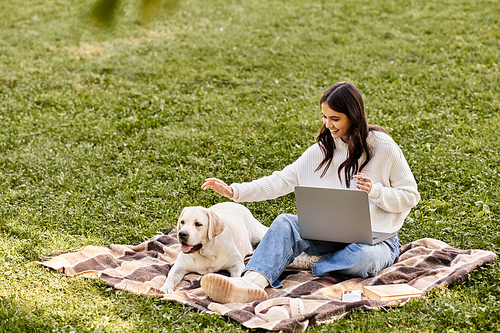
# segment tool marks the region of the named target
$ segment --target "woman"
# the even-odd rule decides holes
[[[276,198],[291,193],[296,185],[356,189],[368,192],[373,232],[397,233],[410,210],[420,199],[415,179],[400,149],[382,127],[368,125],[361,95],[355,86],[345,81],[332,86],[325,92],[320,101],[323,125],[317,138],[317,143],[306,150],[302,156],[281,171],[248,183],[227,185],[219,179],[209,177],[202,186],[204,190],[211,189],[237,202],[259,201]],[[205,275],[201,281],[202,289],[214,300],[222,303],[245,302],[267,298],[264,288],[270,285],[276,288],[282,286],[278,279],[287,265],[303,252],[313,255],[322,255],[321,260],[312,265],[313,276],[323,276],[333,272],[364,278],[375,275],[383,269],[393,264],[399,254],[399,241],[397,236],[375,245],[341,243],[307,240],[301,238],[298,227],[298,218],[294,215],[282,214],[276,218],[249,261],[241,278],[231,278],[216,274]]]

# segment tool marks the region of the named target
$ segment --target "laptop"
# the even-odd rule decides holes
[[[303,239],[326,241],[345,243],[356,243],[373,245],[395,236],[395,233],[388,233],[372,232],[369,204],[368,193],[360,190],[325,188],[319,187],[295,186],[295,193],[300,234]]]

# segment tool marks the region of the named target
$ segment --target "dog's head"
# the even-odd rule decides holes
[[[178,220],[177,228],[178,232],[178,239],[181,244],[181,251],[187,254],[194,253],[200,250],[204,246],[208,244],[211,240],[222,232],[225,226],[222,220],[212,211],[203,207],[195,206],[197,207],[188,207],[184,208]]]

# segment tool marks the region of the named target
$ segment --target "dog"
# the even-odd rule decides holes
[[[181,244],[181,251],[169,272],[166,280],[160,290],[166,293],[170,294],[187,273],[194,272],[202,275],[226,269],[232,277],[240,277],[245,266],[243,261],[246,255],[251,254],[254,246],[260,242],[268,228],[255,219],[252,214],[245,206],[231,202],[223,202],[207,208],[199,206],[185,207],[181,213],[177,223],[178,239]]]

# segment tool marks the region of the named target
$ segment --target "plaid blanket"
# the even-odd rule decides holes
[[[248,328],[260,328],[277,331],[294,332],[304,331],[307,327],[335,320],[350,312],[361,309],[365,310],[383,307],[403,305],[408,299],[393,301],[373,301],[364,297],[359,301],[349,303],[341,301],[341,292],[348,290],[361,290],[364,285],[374,285],[400,283],[407,283],[425,293],[433,288],[462,283],[469,272],[482,265],[493,261],[496,256],[493,252],[480,250],[461,250],[434,239],[424,238],[401,247],[401,255],[395,264],[380,272],[377,276],[367,279],[353,278],[337,275],[322,277],[313,277],[309,268],[311,262],[298,260],[290,265],[280,278],[284,287],[280,289],[266,288],[269,298],[288,296],[302,298],[307,313],[303,316],[272,322],[267,322],[254,315],[254,308],[260,301],[244,304],[237,303],[221,304],[211,301],[200,288],[199,275],[193,273],[186,275],[173,294],[164,294],[159,289],[163,284],[170,269],[180,251],[180,247],[174,230],[167,235],[161,234],[153,237],[136,246],[122,245],[96,246],[87,246],[75,253],[59,253],[45,257],[44,261],[36,263],[59,271],[70,276],[81,275],[91,278],[98,278],[115,288],[146,296],[158,297],[163,300],[174,301],[197,308],[202,311],[215,312],[232,318]]]

